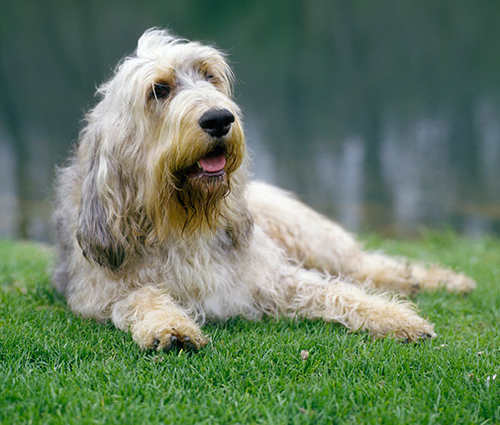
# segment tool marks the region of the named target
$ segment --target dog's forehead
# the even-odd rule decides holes
[[[215,67],[226,66],[224,56],[218,50],[213,47],[194,42],[177,42],[166,43],[165,45],[150,52],[145,52],[145,56],[153,62],[158,69],[167,69],[179,71],[184,71],[206,67]]]
[[[212,77],[213,85],[231,98],[232,71],[223,53],[211,46],[170,36],[167,31],[159,30],[152,30],[146,32],[139,40],[136,51],[122,61],[116,69],[114,77],[104,84],[100,86],[97,93],[110,99],[120,99],[125,96],[130,99],[136,98],[141,106],[145,96],[136,96],[136,93],[141,92],[148,94],[155,83],[165,83],[172,87],[179,85],[178,87],[191,85],[195,82]]]

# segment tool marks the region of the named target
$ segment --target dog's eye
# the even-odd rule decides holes
[[[212,83],[216,80],[216,78],[213,74],[209,73],[205,73],[204,75],[204,79],[209,82]]]
[[[154,98],[153,97],[157,99],[158,100],[167,98],[170,93],[171,89],[169,85],[164,83],[155,83],[151,92],[150,98]]]

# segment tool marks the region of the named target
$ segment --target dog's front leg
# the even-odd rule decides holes
[[[157,350],[167,350],[176,346],[183,348],[196,350],[204,346],[208,341],[196,323],[162,291],[152,286],[144,286],[132,292],[113,306],[112,311],[112,320],[116,327],[123,330],[130,330],[135,341],[143,348],[153,348]]]
[[[377,337],[384,337],[389,336],[408,341],[417,341],[435,336],[432,325],[416,313],[415,305],[409,301],[398,299],[388,294],[372,293],[358,285],[340,280],[326,277],[316,272],[303,269],[299,269],[289,274],[285,275],[273,295],[279,310],[290,316],[298,316],[310,318],[320,318],[326,321],[338,322],[354,331],[365,330]]]

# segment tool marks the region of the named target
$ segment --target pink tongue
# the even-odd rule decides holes
[[[199,163],[203,169],[204,170],[211,173],[220,171],[225,167],[226,163],[226,159],[224,155],[222,154],[216,156],[206,157],[199,160]]]

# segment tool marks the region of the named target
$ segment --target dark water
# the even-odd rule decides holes
[[[184,37],[212,42],[228,52],[238,77],[236,96],[245,113],[248,142],[254,153],[254,175],[299,193],[300,197],[355,231],[372,231],[397,235],[412,234],[422,227],[450,227],[466,234],[500,233],[500,4],[499,0],[387,1],[223,1],[78,1],[0,0],[0,236],[28,237],[45,240],[49,239],[50,189],[55,164],[62,164],[77,136],[83,111],[93,104],[94,87],[111,74],[111,69],[124,54],[133,50],[140,34],[150,26],[166,26]]]

